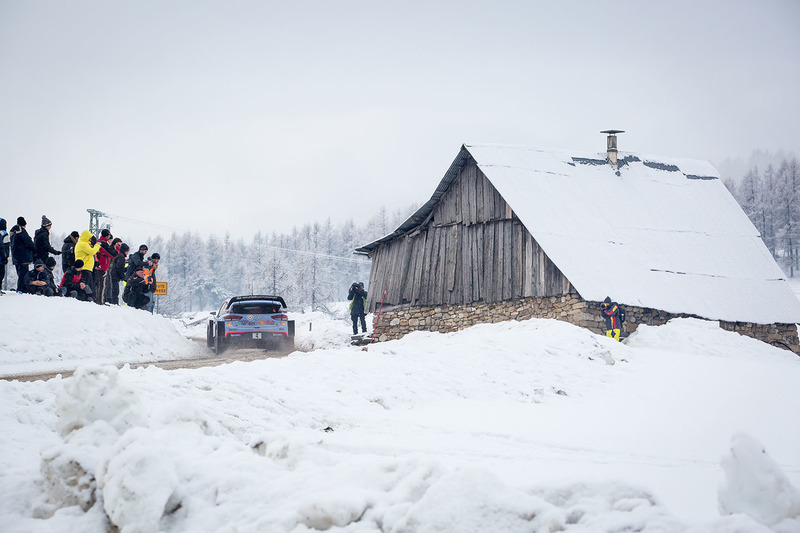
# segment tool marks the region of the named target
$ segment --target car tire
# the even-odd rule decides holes
[[[207,325],[207,347],[212,348],[214,347],[214,333],[213,326],[214,328],[214,323],[213,321],[209,321]]]
[[[218,355],[225,351],[226,346],[225,335],[225,328],[224,323],[219,323],[221,324],[217,324],[216,333],[214,337],[214,352]]]

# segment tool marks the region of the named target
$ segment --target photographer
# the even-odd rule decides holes
[[[82,272],[83,283],[90,288],[89,292],[93,298],[96,290],[94,274],[93,272],[95,264],[95,255],[100,251],[101,247],[97,242],[97,238],[88,230],[84,230],[80,235],[79,239],[74,249],[75,261],[81,260],[83,265]]]
[[[157,253],[153,253],[144,265],[145,279],[146,283],[150,286],[150,289],[146,295],[148,299],[146,307],[148,311],[153,312],[156,287],[156,271],[159,265],[160,259],[160,255]]]
[[[145,278],[145,267],[140,265],[134,269],[134,273],[132,277],[128,279],[123,295],[123,301],[130,306],[139,309],[146,309],[149,301],[147,294],[152,288]]]
[[[367,293],[362,282],[355,282],[350,287],[348,296],[348,300],[351,300],[350,309],[354,335],[358,334],[358,323],[360,319],[362,331],[365,334],[367,330],[365,318],[366,302]]]
[[[625,319],[625,311],[621,308],[617,302],[613,302],[610,297],[606,297],[604,301],[600,305],[600,313],[605,322],[605,330],[606,336],[613,338],[618,341],[621,341],[621,332],[622,324]]]
[[[110,294],[109,270],[111,262],[116,256],[117,252],[110,242],[113,237],[109,230],[104,228],[101,232],[101,235],[96,244],[100,245],[100,249],[96,256],[97,260],[94,273],[96,277],[95,284],[95,302],[99,304],[105,304],[108,292]]]

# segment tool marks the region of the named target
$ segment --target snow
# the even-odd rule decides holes
[[[769,456],[759,443],[747,434],[738,434],[733,437],[730,455],[723,459],[722,465],[726,475],[726,481],[721,487],[719,498],[720,502],[720,511],[725,514],[746,513],[761,523],[774,526],[789,517],[800,517],[800,490],[793,486],[780,468]]]
[[[798,488],[800,484],[800,357],[721,328],[714,322],[683,318],[659,327],[640,326],[624,345],[561,321],[539,320],[481,325],[451,334],[416,332],[396,341],[351,347],[347,317],[295,312],[299,350],[290,356],[204,368],[167,371],[152,366],[116,368],[118,364],[164,355],[170,358],[195,357],[205,348],[203,315],[171,321],[139,311],[20,295],[0,295],[0,374],[76,368],[74,376],[33,382],[0,381],[0,531],[33,533],[61,531],[106,532],[112,523],[122,532],[297,532],[310,531],[407,532],[654,531],[665,532],[800,531]]]
[[[601,301],[607,296],[623,304],[694,315],[715,320],[763,323],[800,323],[800,302],[793,296],[784,276],[748,218],[723,184],[716,170],[707,162],[620,152],[619,159],[628,161],[618,171],[603,162],[607,154],[570,152],[532,147],[466,144],[463,149],[468,152],[549,257],[585,300]],[[563,206],[570,206],[570,217],[563,216]],[[441,183],[452,177],[452,167]]]
[[[144,363],[164,359],[199,357],[200,353],[197,346],[179,333],[169,320],[159,315],[151,315],[126,306],[90,306],[71,298],[50,298],[44,303],[38,298],[7,291],[0,299],[0,355],[0,375],[72,370],[79,364],[103,364]]]

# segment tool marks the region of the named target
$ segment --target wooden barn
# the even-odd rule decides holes
[[[588,154],[515,146],[463,145],[429,200],[394,232],[356,250],[372,258],[368,305],[371,311],[382,310],[374,325],[376,339],[395,339],[413,330],[454,331],[477,323],[537,317],[561,319],[600,332],[599,303],[608,295],[628,309],[626,329],[630,333],[640,324],[662,324],[673,317],[694,317],[720,321],[721,326],[799,352],[796,322],[800,322],[800,303],[752,224],[725,187],[715,169],[707,162],[616,152],[616,135],[610,133],[607,152]]]

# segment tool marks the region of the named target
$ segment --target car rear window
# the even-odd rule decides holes
[[[279,305],[265,302],[248,302],[246,303],[236,303],[232,306],[231,311],[232,313],[241,314],[271,314],[278,313],[280,309]]]

